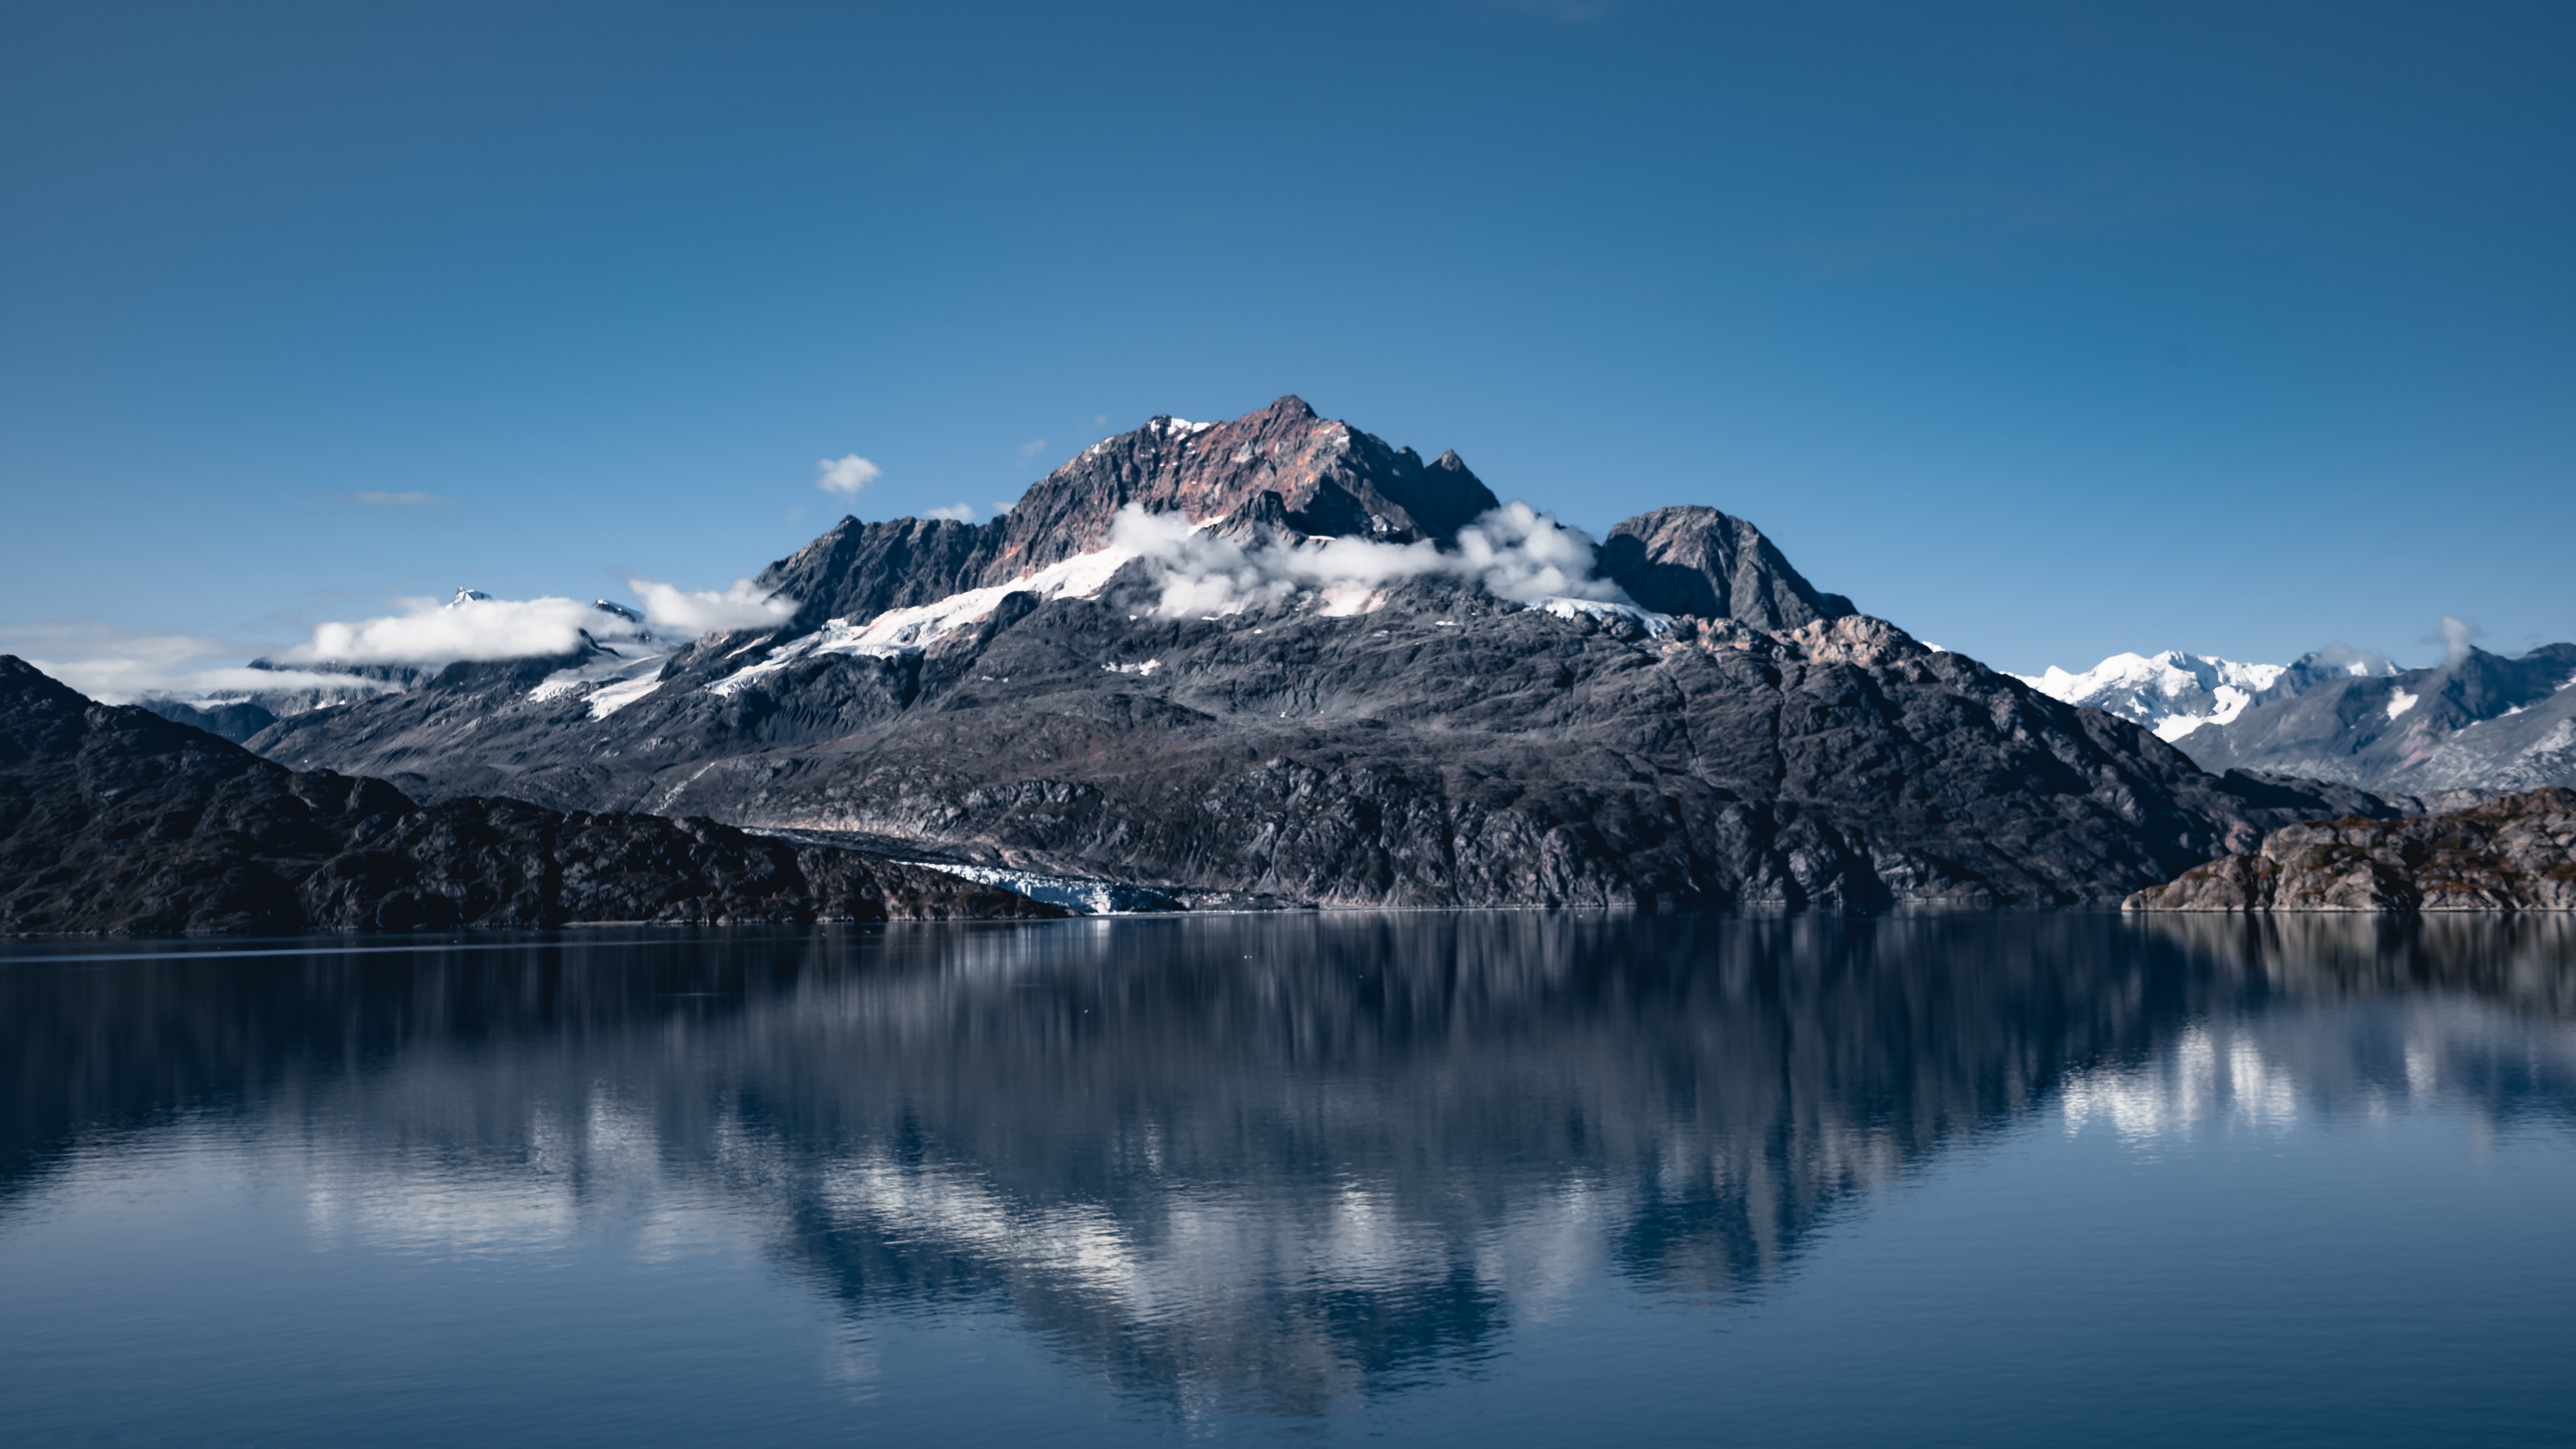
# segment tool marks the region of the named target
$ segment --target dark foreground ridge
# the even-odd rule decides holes
[[[98,705],[13,656],[0,656],[0,934],[349,931],[539,927],[602,922],[736,923],[1062,915],[1054,908],[937,872],[749,835],[704,819],[674,820],[632,813],[562,813],[508,798],[462,797],[423,808],[382,780],[289,770],[206,733],[137,708]]]
[[[2346,819],[2289,826],[2266,835],[2258,850],[2204,864],[2167,884],[2138,892],[2124,903],[2128,910],[2206,912],[2576,910],[2576,789],[2554,788],[2510,796],[2469,809],[2413,820]]]
[[[1011,591],[1035,570],[1107,547],[1120,509],[1133,505],[1248,545],[1309,549],[1332,537],[1458,555],[1467,526],[1496,500],[1453,453],[1429,462],[1287,399],[1227,424],[1159,419],[1087,449],[988,524],[847,520],[762,577],[799,607],[779,627],[707,635],[615,691],[577,683],[582,657],[455,665],[402,692],[281,719],[250,743],[280,763],[384,777],[421,800],[501,793],[564,808],[689,812],[764,831],[840,832],[979,866],[1118,880],[1198,900],[1214,895],[1329,906],[1799,906],[2110,904],[2297,820],[2399,813],[2364,791],[2250,771],[2212,774],[2136,725],[2050,699],[1966,656],[1933,648],[1808,582],[1750,522],[1704,506],[1659,509],[1616,526],[1593,563],[1647,613],[1597,600],[1512,602],[1455,569],[1390,578],[1362,600],[1316,588],[1258,594],[1240,607],[1172,608],[1164,565],[1136,556],[1090,594]],[[855,642],[880,614],[989,590],[962,627]]]

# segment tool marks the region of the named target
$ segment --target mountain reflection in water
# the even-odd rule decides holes
[[[995,1310],[1130,1399],[1176,1407],[1213,1399],[1295,1416],[1490,1361],[1511,1330],[1604,1278],[1692,1301],[1761,1302],[1848,1204],[1969,1141],[2045,1114],[2137,1139],[2395,1110],[2437,1098],[2488,1123],[2576,1123],[2576,921],[2554,918],[2446,920],[2034,917],[1621,917],[1508,913],[1313,915],[442,943],[360,952],[330,942],[254,956],[120,943],[16,948],[0,959],[0,1025],[11,1083],[0,1122],[0,1240],[80,1167],[175,1132],[222,1136],[296,1188],[316,1238],[450,1255],[507,1254],[617,1220],[713,1209],[857,1322],[891,1311]]]

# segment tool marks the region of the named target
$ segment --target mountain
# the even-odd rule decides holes
[[[2100,709],[2143,725],[2167,742],[2176,743],[2207,726],[2228,726],[2251,706],[2298,696],[2319,683],[2339,678],[2383,676],[2397,672],[2393,660],[2338,644],[2325,651],[2309,653],[2291,665],[2249,664],[2168,650],[2154,655],[2115,654],[2086,672],[2074,673],[2052,666],[2038,676],[2017,676],[2036,690],[2065,702]]]
[[[349,931],[547,926],[608,921],[719,922],[1057,914],[1030,900],[935,871],[749,835],[710,821],[553,811],[512,799],[461,797],[423,808],[381,780],[288,770],[225,741],[140,708],[98,705],[12,656],[0,656],[0,934]]]
[[[1499,502],[1451,451],[1426,464],[1414,453],[1321,417],[1292,395],[1231,423],[1197,423],[1159,415],[1140,429],[1098,443],[1030,488],[1004,516],[984,525],[908,518],[870,524],[848,518],[790,558],[772,564],[757,580],[761,588],[802,602],[791,627],[811,629],[832,618],[861,619],[990,587],[1007,587],[1105,547],[1119,511],[1131,505],[1152,514],[1184,516],[1225,538],[1246,538],[1266,529],[1394,543],[1455,540],[1461,528]]]
[[[129,701],[163,717],[241,744],[279,719],[340,706],[421,683],[430,671],[410,664],[280,664],[257,659],[236,679],[236,688],[209,692],[164,691],[144,694]],[[587,677],[601,680],[658,666],[671,649],[644,629],[642,615],[628,607],[602,598],[591,603],[584,615],[590,626],[576,630]],[[494,602],[488,593],[460,587],[440,612],[444,616]]]
[[[1671,615],[1734,620],[1765,631],[1779,631],[1851,616],[1857,612],[1847,597],[1817,592],[1751,523],[1699,505],[1656,509],[1615,526],[1601,551],[1598,567],[1642,607]]]
[[[2116,900],[2299,818],[2394,812],[2366,793],[2242,772],[2213,776],[2139,726],[2053,699],[1819,591],[1751,523],[1707,507],[1661,509],[1616,526],[1603,547],[1490,492],[1452,452],[1426,462],[1289,397],[1232,423],[1152,422],[1084,450],[990,523],[847,519],[759,577],[794,613],[777,626],[708,635],[630,676],[587,654],[450,666],[402,693],[276,722],[252,744],[284,764],[384,775],[424,799],[506,792],[565,809],[676,810],[969,866],[1115,878],[1196,903],[1654,905],[1933,902],[2013,904]]]
[[[2258,849],[2200,866],[2165,885],[2139,892],[2123,904],[2129,910],[2202,912],[2339,911],[2576,910],[2576,789],[2543,789],[2436,816],[2400,821],[2355,819],[2291,825],[2266,835]]]
[[[2431,668],[2324,680],[2295,697],[2267,701],[2219,728],[2193,733],[2184,746],[2204,768],[2276,771],[2431,800],[2460,799],[2576,783],[2576,667],[2576,646],[2560,642],[2509,659],[2470,646],[2456,658]]]

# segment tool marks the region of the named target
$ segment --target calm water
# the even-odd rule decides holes
[[[1326,1435],[1460,1443],[2491,1444],[2576,1442],[2576,921],[2147,925],[2101,916],[1762,919],[1408,914],[439,942],[416,947],[23,945],[0,958],[0,1442],[1066,1442]]]

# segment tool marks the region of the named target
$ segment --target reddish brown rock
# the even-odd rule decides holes
[[[1131,504],[1205,523],[1260,519],[1307,535],[1354,536],[1391,542],[1444,541],[1499,501],[1452,451],[1426,463],[1410,447],[1394,447],[1341,421],[1324,419],[1293,394],[1230,422],[1195,423],[1160,415],[1138,430],[1102,440],[1030,487],[1011,510],[985,524],[903,518],[871,523],[848,517],[799,552],[770,566],[759,586],[799,601],[802,625],[837,617],[866,617],[1017,579],[1070,557],[1104,547],[1118,512]]]

